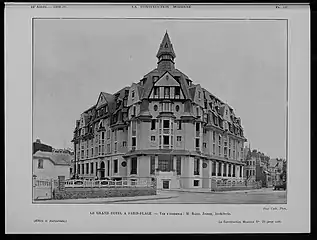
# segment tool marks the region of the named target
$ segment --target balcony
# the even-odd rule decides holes
[[[171,147],[168,145],[163,145],[163,149],[169,149]]]
[[[169,134],[170,132],[170,130],[168,129],[163,129],[163,134]]]

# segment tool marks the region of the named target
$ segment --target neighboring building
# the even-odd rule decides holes
[[[71,172],[71,163],[73,156],[69,154],[65,153],[47,152],[37,151],[33,156],[33,176],[40,179],[57,179],[59,175],[60,176],[65,176],[66,179],[70,178]]]
[[[38,151],[48,152],[52,152],[52,147],[48,145],[41,143],[40,139],[36,139],[36,142],[33,143],[33,154],[37,152]]]
[[[271,176],[272,181],[272,185],[274,185],[279,182],[283,180],[281,176],[283,171],[283,167],[284,161],[282,159],[274,158],[269,160],[269,172]]]
[[[102,178],[121,179],[125,177],[158,177],[158,188],[178,188],[210,188],[211,184],[210,178],[238,180],[243,180],[244,153],[243,147],[246,140],[244,136],[240,118],[236,116],[232,108],[198,84],[194,84],[190,78],[175,67],[174,61],[176,56],[168,34],[166,33],[156,55],[158,59],[157,68],[146,74],[140,81],[113,94],[101,92],[96,104],[81,114],[80,119],[76,121],[76,126],[74,131],[75,175],[81,178]]]
[[[256,161],[258,157],[256,153],[256,150],[253,150],[251,153],[250,145],[245,156],[245,164],[246,164],[244,169],[245,173],[245,176],[248,181],[256,181]]]

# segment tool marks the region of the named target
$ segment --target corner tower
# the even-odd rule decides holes
[[[158,67],[157,67],[160,72],[163,71],[167,71],[176,69],[175,68],[174,64],[174,60],[176,57],[175,53],[173,49],[173,46],[170,39],[168,34],[167,31],[166,32],[163,39],[161,43],[158,51],[156,56],[158,59]]]

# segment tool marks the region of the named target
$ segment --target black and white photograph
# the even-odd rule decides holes
[[[304,4],[166,4],[32,3],[11,3],[5,5],[5,145],[6,232],[11,233],[261,233],[310,232],[310,75],[309,6]]]
[[[183,19],[179,20],[153,19],[42,19],[33,19],[33,193],[34,203],[144,203],[214,203],[247,204],[254,203],[279,204],[287,202],[287,160],[286,156],[287,136],[286,128],[287,112],[287,20],[272,19],[262,20],[242,20],[236,19],[208,20]]]

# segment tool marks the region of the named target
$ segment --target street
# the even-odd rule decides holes
[[[148,204],[166,204],[170,203],[177,204],[175,203],[206,204],[210,203],[215,204],[282,204],[286,203],[286,191],[273,191],[271,188],[267,189],[265,188],[252,191],[221,192],[214,193],[210,192],[206,193],[184,192],[172,191],[161,191],[157,194],[162,195],[173,195],[173,198],[167,199],[160,199],[144,200],[129,202],[129,204],[139,204],[143,203]],[[116,204],[126,204],[126,202],[116,202]]]

